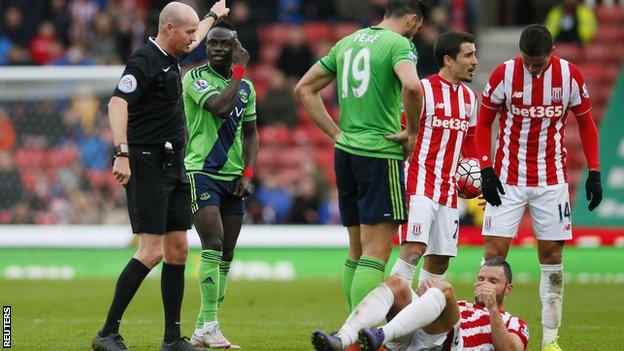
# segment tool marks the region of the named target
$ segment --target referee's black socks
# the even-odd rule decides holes
[[[161,281],[161,290],[164,308],[165,322],[164,343],[170,343],[181,338],[180,323],[181,308],[184,291],[184,275],[185,265],[168,264],[163,262]]]
[[[100,333],[100,337],[119,332],[119,326],[123,313],[135,294],[144,279],[151,270],[137,259],[132,258],[121,273],[117,281],[114,296],[104,325]]]

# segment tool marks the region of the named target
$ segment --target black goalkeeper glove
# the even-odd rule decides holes
[[[602,199],[602,194],[603,192],[601,184],[601,178],[600,171],[590,170],[585,184],[586,196],[587,200],[590,201],[588,208],[590,212],[597,207],[600,203]]]
[[[493,167],[489,167],[481,170],[482,188],[482,193],[485,200],[490,204],[494,206],[498,206],[502,204],[499,194],[499,192],[504,195],[505,193],[502,184],[494,171]]]

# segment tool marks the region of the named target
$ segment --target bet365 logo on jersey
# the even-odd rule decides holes
[[[511,109],[512,114],[518,116],[536,118],[545,118],[561,117],[564,112],[563,105],[551,106],[531,106],[526,108],[517,106],[512,104]]]
[[[436,128],[440,128],[449,129],[460,131],[467,132],[469,125],[469,121],[465,120],[462,120],[458,118],[440,118],[434,115],[432,119],[432,127]]]

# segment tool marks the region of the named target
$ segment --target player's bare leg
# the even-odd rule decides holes
[[[354,307],[372,290],[384,280],[385,266],[389,257],[392,247],[392,240],[398,228],[398,222],[385,222],[380,224],[370,225],[363,224],[360,226],[361,236],[362,254],[358,263],[354,276],[351,289],[351,306]]]
[[[347,307],[347,311],[350,313],[352,309],[351,296],[351,288],[355,272],[357,268],[357,265],[362,254],[361,234],[359,226],[351,226],[347,227],[349,238],[349,249],[348,256],[344,264],[341,281]]]
[[[546,350],[561,350],[557,344],[558,329],[561,323],[564,287],[564,278],[562,262],[563,249],[565,241],[552,241],[538,240],[538,256],[541,268],[540,288],[539,291],[542,304],[542,320],[543,330],[542,347]]]
[[[419,242],[408,242],[406,241],[401,244],[399,257],[392,268],[391,275],[396,275],[402,278],[406,282],[408,286],[412,286],[413,281],[416,268],[420,259],[425,253],[427,246],[425,243]]]
[[[507,257],[512,239],[511,238],[483,235],[484,245],[484,261],[494,257],[501,257],[505,259]]]
[[[426,255],[424,259],[424,263],[419,275],[419,285],[420,285],[430,279],[443,280],[445,279],[445,274],[449,266],[450,256],[440,255],[432,255]]]
[[[445,281],[428,280],[420,289],[421,296],[416,296],[403,280],[396,277],[389,277],[384,284],[388,286],[392,292],[394,300],[387,316],[388,324],[380,328],[362,328],[359,333],[359,338],[363,350],[375,350],[383,344],[409,334],[421,328],[431,334],[437,334],[447,332],[459,321],[459,309],[451,285]]]
[[[214,205],[201,207],[194,215],[193,220],[202,245],[202,251],[200,264],[199,279],[201,298],[201,305],[195,329],[191,341],[194,346],[205,346],[223,348],[230,346],[230,342],[224,337],[220,331],[217,318],[219,294],[219,265],[221,261],[223,250],[223,227],[219,207]]]

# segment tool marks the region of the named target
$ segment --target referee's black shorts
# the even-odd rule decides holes
[[[127,204],[133,233],[164,234],[171,231],[182,231],[189,230],[192,224],[190,187],[184,165],[184,150],[175,150],[171,167],[163,167],[163,145],[140,145],[132,144],[130,148],[130,156],[129,160],[131,173],[131,177],[126,189]]]

